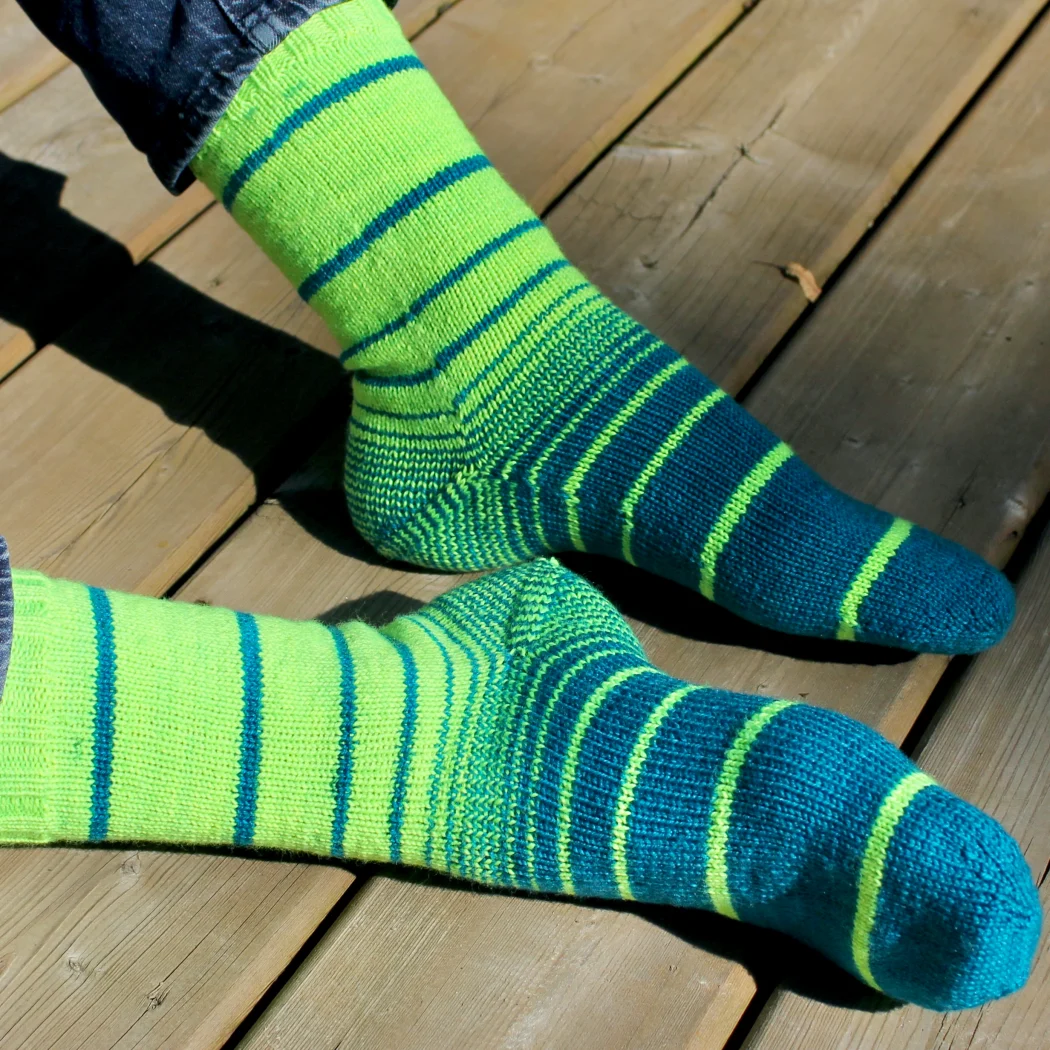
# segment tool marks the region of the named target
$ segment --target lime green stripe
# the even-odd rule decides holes
[[[792,450],[782,441],[761,459],[738,486],[726,504],[720,516],[706,538],[701,556],[700,590],[707,599],[714,599],[714,592],[717,560],[728,543],[735,528],[748,511],[750,504],[783,464],[792,457]]]
[[[839,613],[840,621],[837,636],[840,640],[855,641],[860,608],[873,586],[913,529],[912,523],[898,516],[871,551],[852,582],[842,602]]]
[[[706,883],[714,908],[721,914],[734,919],[739,917],[733,905],[728,885],[728,848],[733,802],[738,781],[747,757],[759,734],[778,713],[797,702],[789,700],[776,700],[763,707],[749,718],[736,736],[726,754],[715,790],[707,846]]]
[[[532,683],[516,722],[511,773],[509,783],[521,786],[526,758],[525,736],[541,687],[554,664],[596,643],[594,637],[588,634],[564,650],[557,648],[542,661],[530,675]],[[514,858],[519,811],[523,800],[521,790],[515,789],[511,795],[509,815],[506,831],[506,848],[510,857]],[[516,885],[528,877],[526,872],[512,872]]]
[[[564,893],[571,895],[575,894],[570,863],[570,835],[572,798],[584,736],[602,704],[613,690],[630,679],[645,674],[662,675],[657,669],[642,666],[621,670],[604,681],[587,700],[578,716],[567,751],[560,789],[557,827],[559,872]]]
[[[580,532],[577,495],[590,469],[600,455],[629,421],[675,374],[688,366],[686,359],[679,359],[656,374],[625,403],[585,452],[565,483],[563,490],[568,502],[568,531],[574,547],[582,551],[586,549]]]
[[[878,812],[867,842],[860,872],[857,905],[852,937],[853,958],[858,973],[871,987],[881,990],[873,976],[870,964],[870,945],[889,846],[895,831],[906,810],[919,792],[936,783],[922,771],[916,771],[904,777],[885,798]]]
[[[623,556],[631,565],[636,564],[632,552],[632,537],[634,525],[633,515],[637,505],[650,483],[670,456],[680,445],[689,431],[697,424],[716,403],[727,396],[725,391],[719,389],[714,391],[692,408],[675,427],[635,480],[622,506],[624,519],[623,536]]]
[[[676,705],[687,696],[698,691],[698,687],[686,686],[673,691],[651,712],[631,752],[621,785],[614,817],[611,849],[614,874],[621,899],[633,900],[627,861],[627,838],[631,811],[640,777],[649,748],[659,728]]]
[[[532,887],[538,891],[541,889],[537,875],[535,858],[537,847],[536,835],[538,792],[534,787],[539,784],[539,777],[542,764],[546,756],[546,742],[550,727],[552,714],[556,710],[562,694],[578,673],[588,666],[598,661],[621,653],[620,649],[603,649],[588,655],[568,671],[552,692],[546,707],[533,751],[533,759],[531,764],[529,784],[533,786],[529,797],[526,844],[526,859],[527,869],[530,874]]]

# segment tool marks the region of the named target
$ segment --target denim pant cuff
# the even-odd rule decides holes
[[[260,59],[313,14],[342,0],[19,0],[32,20],[51,42],[80,66],[97,96],[137,148],[146,154],[152,168],[168,189],[178,194],[194,180],[188,166],[242,83]]]

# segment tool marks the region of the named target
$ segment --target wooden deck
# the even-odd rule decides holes
[[[983,552],[1019,580],[1020,618],[1007,644],[975,660],[885,658],[727,624],[706,602],[620,566],[574,558],[629,615],[655,662],[679,676],[836,707],[879,727],[947,786],[989,810],[1017,836],[1050,904],[1050,513],[1038,511],[1050,489],[1050,25],[1042,0],[402,0],[398,12],[426,62],[509,180],[541,211],[571,258],[619,302],[728,388],[832,482]],[[102,585],[291,616],[391,617],[454,585],[454,578],[390,568],[351,533],[338,489],[339,434],[348,399],[330,338],[273,267],[200,188],[170,199],[95,101],[81,76],[44,43],[11,0],[0,0],[0,376],[0,523],[17,563]],[[1050,1047],[1050,948],[1022,994],[982,1010],[946,1017],[880,1002],[790,941],[704,914],[526,899],[396,871],[176,853],[46,849],[0,851],[0,1048],[147,1048],[484,1048],[833,1050]],[[779,268],[798,261],[827,289],[814,305]]]

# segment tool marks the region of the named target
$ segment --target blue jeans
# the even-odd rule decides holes
[[[19,0],[28,15],[47,38],[81,68],[99,99],[137,148],[146,154],[155,173],[169,190],[179,193],[193,181],[188,165],[257,61],[313,14],[339,0]]]

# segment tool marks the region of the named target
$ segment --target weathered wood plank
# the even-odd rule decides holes
[[[22,10],[16,0],[0,0],[0,112],[32,90],[66,65],[68,60],[43,37]]]
[[[822,283],[841,263],[1042,6],[1042,0],[982,0],[965,6],[952,0],[915,4],[905,0],[777,0],[761,4],[619,143],[548,217],[549,224],[569,254],[611,297],[729,388],[738,390],[806,308],[806,298],[770,264],[804,263]]]
[[[1050,907],[1050,881],[1045,877],[1050,863],[1050,534],[1048,530],[1019,585],[1019,619],[1005,644],[977,659],[959,682],[917,754],[917,760],[936,780],[994,815],[1019,841],[1037,879],[1041,879],[1044,908]],[[1000,1050],[1044,1050],[1050,1030],[1050,939],[1044,938],[1032,978],[1019,994],[983,1008],[945,1016],[911,1007],[878,1013],[824,1004],[780,988],[764,1011],[745,1045],[748,1050],[786,1050],[801,1046],[818,1050],[848,1047],[852,1050],[905,1050],[921,1046],[926,1050],[949,1050],[956,1046],[993,1046]]]
[[[19,259],[0,289],[0,377],[4,376],[75,321],[165,241],[213,202],[210,193],[198,183],[176,198],[167,192],[154,176],[144,156],[135,149],[98,102],[80,72],[71,66],[0,115],[0,258]],[[452,3],[447,0],[407,0],[396,11],[409,38],[437,20]],[[23,50],[30,54],[43,38],[29,22]],[[0,0],[0,47],[7,38],[3,29],[13,0]],[[19,27],[25,18],[16,4],[10,20]],[[0,70],[8,71],[4,55],[0,51]]]
[[[1037,133],[1050,98],[1050,78],[1033,73],[1049,68],[1050,28],[1030,45],[1027,77],[1008,77],[990,93],[748,400],[751,408],[791,441],[822,472],[862,498],[874,499],[1004,561],[1050,485],[1050,377],[1045,366],[1045,298],[1039,293],[1050,265],[1046,236],[1048,142]],[[622,912],[509,898],[494,916],[491,896],[462,890],[442,906],[431,900],[446,889],[385,877],[357,898],[247,1036],[247,1047],[333,1045],[444,1046],[515,1043],[549,1046],[720,1046],[735,1022],[724,1010],[711,1022],[707,996],[671,1021],[648,1010],[658,987],[624,978],[615,965]],[[947,662],[932,656],[898,663],[838,663],[862,652],[775,638],[715,616],[679,592],[620,570],[598,573],[623,607],[635,612],[650,655],[669,671],[716,684],[808,699],[860,716],[900,742]],[[345,561],[299,536],[292,514],[313,533],[327,532],[304,515],[305,494],[291,493],[285,518],[274,506],[235,535],[187,592],[207,596],[207,579],[227,586],[252,564],[266,564],[268,586],[285,579],[340,577]],[[746,1003],[754,984],[746,968],[696,952],[682,960],[680,943],[651,926],[653,957],[680,967],[672,979],[689,987],[718,984],[723,1002]],[[560,981],[540,967],[535,982],[521,976],[519,946],[530,942],[537,922],[552,953],[578,943],[577,923],[595,924],[588,935],[603,951],[588,964],[585,989],[574,995],[575,974]],[[740,940],[757,942],[743,962],[793,954],[773,939],[740,931]],[[428,916],[418,928],[406,917],[399,951],[388,939],[392,913]],[[441,965],[448,937],[470,946],[469,964]],[[711,945],[711,923],[683,915],[679,929]],[[346,990],[367,973],[366,993],[350,1002]],[[750,644],[774,645],[781,653],[743,650]],[[551,999],[559,1004],[553,1016],[539,1005]],[[241,542],[251,557],[235,556]],[[458,1013],[446,1005],[468,1002]]]
[[[17,435],[0,456],[0,473],[19,490],[7,493],[12,515],[4,524],[19,561],[104,584],[155,593],[168,587],[249,504],[256,490],[255,472],[271,465],[295,424],[313,416],[329,391],[341,387],[330,356],[331,343],[273,269],[217,209],[175,239],[129,281],[120,298],[65,334],[61,347],[49,346],[0,388],[0,411],[6,434]],[[38,855],[46,865],[61,865],[65,852],[18,853],[19,864],[0,857],[0,924],[19,914],[37,915],[8,955],[10,979],[23,982],[0,1014],[8,1032],[34,1032],[42,1022],[36,1004],[45,1000],[70,1045],[218,1045],[349,884],[349,874],[339,869],[293,868],[311,886],[308,908],[290,902],[273,910],[273,924],[252,932],[224,911],[220,889],[230,877],[219,861],[206,878],[200,858],[177,858],[199,893],[191,898],[152,892],[139,881],[126,885],[120,903],[129,924],[143,931],[155,924],[188,936],[210,930],[225,944],[229,966],[160,935],[139,963],[144,975],[171,974],[172,990],[162,1002],[148,999],[153,986],[92,982],[75,995],[61,963],[40,963],[54,958],[55,943],[44,940],[39,924],[64,900],[61,920],[48,919],[63,937],[90,926],[82,950],[120,967],[133,947],[120,928],[92,922],[95,907],[123,857],[99,868],[68,865],[77,877],[59,892],[24,860]],[[254,865],[255,886],[243,892],[251,900],[272,896],[274,883],[294,877],[275,865]],[[246,971],[235,962],[259,941],[270,945],[258,969]],[[102,1028],[81,1025],[84,1017],[106,1019]],[[153,854],[142,854],[150,868],[159,863]]]
[[[411,39],[434,22],[459,0],[399,0],[395,9],[395,13],[406,35]]]
[[[757,0],[647,0],[574,0],[569,6],[560,0],[530,0],[511,4],[503,0],[462,0],[416,42],[416,49],[493,159],[518,191],[542,211]]]

